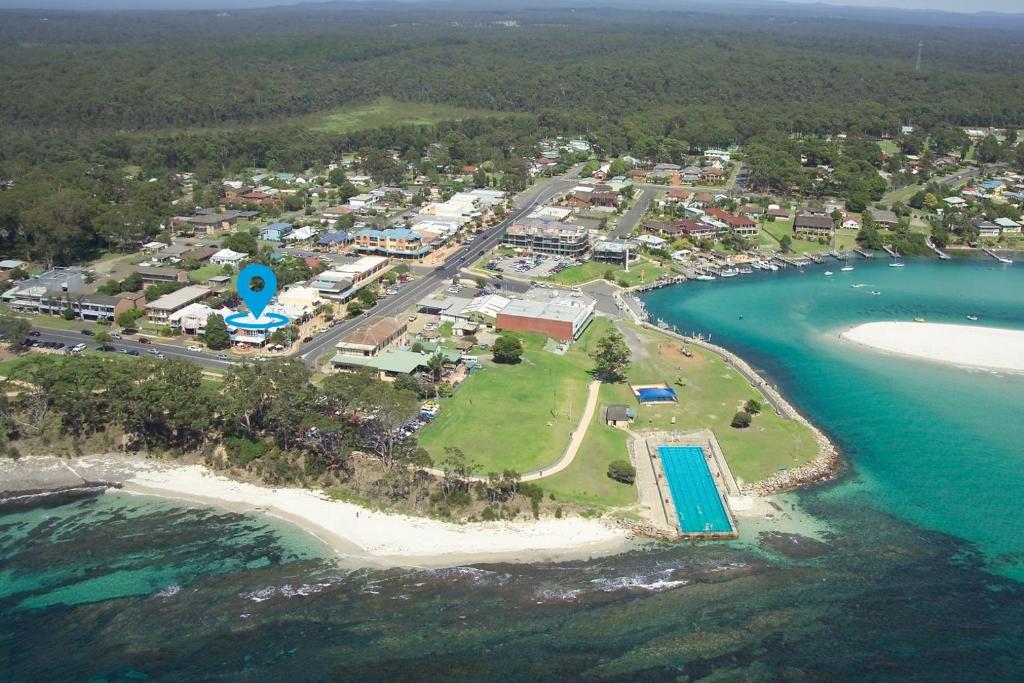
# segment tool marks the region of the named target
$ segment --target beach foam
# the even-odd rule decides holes
[[[875,349],[892,353],[962,366],[1014,372],[1024,372],[1024,330],[1015,330],[968,325],[904,322],[874,322],[860,325],[841,333],[844,339]]]

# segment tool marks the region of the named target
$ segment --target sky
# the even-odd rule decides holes
[[[291,5],[310,0],[0,0],[0,8],[104,10],[105,9],[238,9],[279,5]],[[945,0],[824,0],[787,0],[788,2],[810,4],[824,4],[859,7],[893,8],[963,12],[993,12],[1024,13],[1024,0]],[[628,5],[630,0],[605,0],[599,4]],[[501,0],[480,0],[480,6],[500,6]],[[685,7],[685,0],[680,0],[679,7]],[[370,4],[374,0],[364,0]]]

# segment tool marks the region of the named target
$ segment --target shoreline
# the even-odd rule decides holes
[[[818,455],[811,461],[800,466],[777,473],[766,479],[745,484],[740,488],[744,494],[765,497],[834,480],[846,467],[838,449],[824,433],[792,406],[786,398],[772,386],[743,359],[735,353],[712,343],[660,328],[645,320],[639,320],[639,324],[648,329],[700,347],[717,355],[743,375],[750,385],[763,396],[766,400],[782,417],[799,422],[812,431],[819,448]]]
[[[342,563],[362,567],[443,567],[482,562],[542,562],[587,559],[626,552],[637,547],[636,534],[629,526],[615,521],[577,518],[456,524],[422,517],[379,512],[347,502],[334,500],[319,491],[297,488],[271,488],[234,480],[199,465],[175,464],[154,459],[110,454],[65,460],[54,456],[30,456],[0,465],[0,489],[8,499],[56,495],[70,488],[82,489],[85,484],[108,491],[165,498],[239,512],[264,514],[294,525],[322,541]],[[68,483],[69,476],[76,476],[83,484]]]
[[[1024,330],[945,323],[881,321],[861,324],[845,330],[839,334],[840,339],[877,352],[882,352],[916,360],[924,360],[964,368],[1013,373],[1024,373]]]

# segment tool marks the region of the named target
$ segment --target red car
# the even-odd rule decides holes
[[[41,332],[37,330],[32,330],[29,332],[29,336],[34,337],[39,337],[41,334]]]
[[[144,337],[143,337],[139,339],[139,343],[144,344],[149,344],[151,343],[149,339]]]

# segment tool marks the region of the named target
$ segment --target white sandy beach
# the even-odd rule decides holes
[[[1024,372],[1024,331],[969,325],[903,322],[874,322],[857,326],[842,333],[844,339],[875,349],[892,353],[962,366],[1014,372]]]
[[[450,566],[466,562],[493,561],[530,562],[584,558],[612,554],[632,548],[628,530],[601,520],[576,518],[463,524],[452,524],[430,519],[371,511],[353,504],[333,500],[318,492],[299,488],[270,488],[239,482],[217,474],[200,465],[175,465],[155,460],[114,456],[88,456],[69,461],[52,458],[24,458],[2,469],[3,478],[17,479],[17,470],[30,471],[63,466],[89,481],[110,480],[109,472],[117,472],[126,492],[166,497],[235,510],[257,512],[284,519],[316,535],[336,551],[359,564],[382,566]]]

